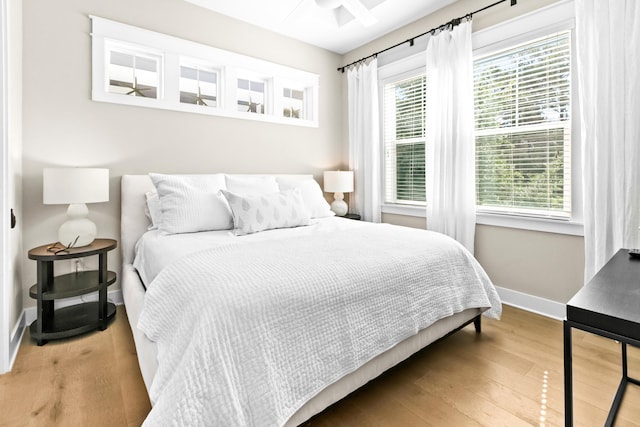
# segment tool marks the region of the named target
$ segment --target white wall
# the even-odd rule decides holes
[[[560,303],[566,303],[570,298],[583,284],[584,254],[584,242],[582,237],[551,233],[537,232],[500,227],[477,225],[476,232],[475,255],[497,286]],[[479,9],[494,2],[493,0],[460,0],[447,7],[346,54],[342,64],[346,64],[422,33],[458,17]],[[508,1],[473,16],[473,30],[477,31],[556,2],[558,0],[520,0],[516,6],[512,7]],[[384,214],[382,221],[397,224],[421,228],[425,228],[425,219],[400,215]],[[343,78],[343,104],[347,106],[346,93],[346,78]],[[348,138],[346,125],[343,129],[345,142]]]
[[[335,71],[342,58],[338,55],[214,13],[180,0],[67,0],[43,1],[27,0],[24,6],[24,142],[23,150],[24,250],[56,240],[57,228],[64,218],[66,206],[42,205],[42,168],[50,166],[90,166],[109,167],[111,175],[110,203],[89,205],[90,216],[97,224],[100,236],[119,239],[119,185],[122,174],[155,172],[310,173],[320,179],[324,169],[341,167],[344,156],[342,139],[343,107],[339,94],[342,89],[340,75]],[[320,75],[319,128],[307,128],[95,102],[91,101],[90,14],[304,70]],[[27,260],[25,255],[23,279],[25,308],[36,304],[28,296],[28,287],[35,282],[35,262]],[[109,259],[110,269],[119,268],[120,253],[112,253]]]

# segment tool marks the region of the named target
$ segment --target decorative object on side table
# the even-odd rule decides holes
[[[352,213],[348,213],[343,217],[347,219],[357,220],[361,220],[361,216],[358,214]]]
[[[97,231],[96,225],[87,218],[88,212],[86,203],[108,202],[109,198],[109,170],[101,168],[44,168],[43,173],[43,204],[69,204],[67,212],[67,221],[62,224],[58,231],[59,243],[67,247],[81,247],[91,244],[95,238]]]
[[[91,244],[80,248],[63,248],[58,244],[45,245],[31,249],[28,253],[28,258],[37,261],[37,283],[30,288],[29,293],[31,297],[37,300],[37,318],[30,326],[31,337],[37,340],[37,345],[43,345],[50,339],[66,338],[96,329],[105,330],[109,322],[116,314],[115,304],[107,302],[107,287],[116,282],[116,273],[107,269],[107,253],[117,247],[117,242],[112,239],[95,239]],[[88,257],[98,255],[98,270],[80,271],[54,276],[54,261]],[[83,295],[98,291],[98,302],[86,302],[54,310],[54,300]]]
[[[343,199],[344,197],[343,193],[353,192],[354,188],[354,176],[352,171],[324,171],[324,192],[333,192],[335,200],[331,204],[331,210],[338,216],[345,216],[348,211],[348,207],[346,203]]]

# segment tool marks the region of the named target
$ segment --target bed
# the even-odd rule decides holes
[[[162,192],[163,179],[174,179],[170,176],[123,175],[121,186],[121,244],[123,252],[122,291],[141,370],[153,407],[146,421],[149,425],[298,425],[429,344],[473,322],[479,333],[481,313],[499,319],[502,305],[492,284],[478,263],[456,242],[437,233],[326,216],[308,220],[305,226],[258,230],[239,228],[234,208],[258,201],[257,194],[238,197],[252,179],[280,183],[280,188],[289,187],[292,203],[310,203],[297,187],[312,186],[314,198],[323,194],[310,175],[249,176],[217,174],[227,181],[235,179],[235,192],[224,193],[230,206],[235,233],[229,229],[184,233],[150,229],[148,195]],[[423,274],[444,275],[434,270],[448,270],[440,292],[423,297],[419,289],[394,290],[400,297],[384,295],[387,282],[426,282],[415,263],[404,262],[409,252],[423,247],[420,239],[432,239],[450,255],[440,256],[441,249],[424,250],[444,259],[444,269],[431,262]],[[177,214],[178,222],[190,215],[212,217],[211,212],[196,212],[181,202]],[[405,251],[380,253],[377,249],[394,240],[402,240]],[[364,307],[363,299],[378,298],[369,304],[378,308]],[[444,291],[458,293],[447,302]],[[303,296],[290,296],[292,286]],[[437,307],[427,311],[421,304]]]

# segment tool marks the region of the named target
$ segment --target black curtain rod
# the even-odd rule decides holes
[[[448,22],[423,33],[389,47],[348,64],[337,68],[337,70],[344,73],[347,68],[353,65],[363,62],[380,54],[388,51],[409,42],[410,47],[414,45],[414,40],[418,38],[445,28],[448,26],[456,26],[460,24],[463,19],[473,17],[473,15],[488,9],[504,2],[508,0],[499,0],[491,4],[468,14],[462,17],[453,19]],[[517,0],[510,0],[510,5],[513,6],[517,4]]]

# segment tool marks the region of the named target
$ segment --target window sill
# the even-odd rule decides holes
[[[584,236],[584,228],[582,223],[575,221],[570,221],[547,219],[483,213],[476,213],[476,224],[527,230],[561,234],[579,236]],[[381,206],[382,213],[419,217],[426,217],[426,208],[423,206],[409,206],[386,204]]]
[[[424,206],[411,205],[389,204],[383,204],[381,207],[381,212],[383,213],[399,215],[411,216],[418,217],[426,217],[426,207]]]
[[[584,236],[584,228],[583,224],[576,221],[559,220],[516,216],[484,213],[476,213],[476,224],[495,226],[553,233],[580,236]]]

